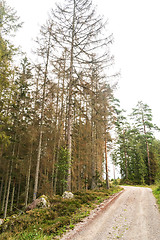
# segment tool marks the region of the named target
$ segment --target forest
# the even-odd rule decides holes
[[[6,1],[1,1],[0,6],[0,206],[1,214],[6,217],[7,212],[12,212],[15,207],[26,206],[42,194],[51,195],[55,194],[62,195],[66,189],[73,192],[96,188],[102,185],[106,178],[105,188],[109,188],[109,181],[107,159],[109,152],[114,164],[120,166],[121,178],[139,184],[151,184],[160,179],[160,141],[154,137],[154,133],[160,129],[152,123],[152,111],[147,104],[139,101],[129,116],[121,109],[119,100],[115,99],[114,92],[116,88],[115,79],[118,79],[119,73],[113,73],[114,58],[110,52],[110,47],[113,42],[113,35],[107,35],[107,23],[101,16],[96,13],[91,0],[66,0],[63,5],[57,4],[51,11],[46,23],[41,27],[35,43],[34,54],[37,60],[33,62],[12,43],[16,32],[23,26],[15,10],[8,6]]]

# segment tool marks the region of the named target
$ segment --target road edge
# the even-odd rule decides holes
[[[77,223],[74,228],[74,229],[68,231],[62,235],[63,236],[57,239],[64,240],[69,240],[76,236],[82,229],[90,224],[98,216],[110,206],[125,190],[126,189],[123,189],[119,192],[114,194],[107,199],[105,200],[94,209],[93,209],[89,215],[90,216],[85,217],[82,221]]]

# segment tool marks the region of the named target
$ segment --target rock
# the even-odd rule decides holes
[[[4,219],[0,219],[0,224],[1,226],[4,222]]]
[[[39,198],[41,199],[40,206],[40,207],[45,208],[50,207],[50,204],[47,196],[43,195]]]
[[[73,193],[71,192],[65,191],[62,196],[62,198],[67,199],[73,199],[74,197]]]
[[[35,208],[45,208],[50,207],[50,206],[47,196],[43,195],[42,196],[35,200],[29,205],[27,206],[26,211],[29,211],[34,209]]]
[[[47,207],[47,203],[46,199],[42,197],[41,200],[41,202],[42,208],[46,208]]]

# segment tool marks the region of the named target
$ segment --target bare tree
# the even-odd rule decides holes
[[[52,25],[48,24],[47,26],[43,26],[41,29],[41,39],[37,40],[39,47],[37,50],[38,55],[44,60],[43,82],[43,89],[41,105],[40,127],[39,134],[39,138],[38,151],[36,168],[35,181],[34,185],[33,200],[35,200],[37,195],[38,186],[39,172],[41,155],[42,147],[43,126],[44,118],[44,110],[46,94],[46,87],[48,75],[48,71],[50,55],[51,47],[51,31]]]
[[[72,137],[73,115],[73,98],[74,92],[78,77],[79,69],[84,69],[88,68],[88,64],[92,63],[92,55],[96,53],[95,61],[101,63],[103,66],[108,63],[111,59],[109,53],[108,46],[112,41],[112,36],[105,37],[102,33],[105,28],[106,24],[100,16],[97,16],[91,0],[67,0],[63,7],[59,4],[56,5],[56,10],[52,12],[51,19],[55,27],[54,31],[52,33],[52,40],[55,44],[57,48],[57,54],[55,51],[55,55],[61,56],[63,54],[60,52],[65,50],[68,51],[68,59],[67,63],[69,74],[67,74],[68,86],[68,110],[67,117],[68,121],[67,128],[67,140],[68,150],[70,155],[68,175],[68,190],[71,190],[71,166],[72,144]],[[103,48],[103,51],[100,50]]]

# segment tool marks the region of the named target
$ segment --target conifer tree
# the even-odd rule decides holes
[[[143,103],[144,102],[138,102],[137,106],[133,110],[132,116],[135,121],[135,125],[138,130],[139,128],[140,133],[143,133],[145,139],[146,145],[147,158],[148,168],[148,173],[149,183],[150,185],[152,180],[151,177],[151,166],[150,159],[149,148],[149,144],[150,140],[153,136],[152,129],[153,131],[154,126],[152,122],[152,112],[148,105]]]
[[[88,63],[91,63],[93,54],[97,53],[95,61],[101,63],[103,66],[111,60],[108,49],[108,45],[112,42],[112,36],[105,37],[101,34],[106,25],[101,17],[96,15],[95,10],[92,5],[92,0],[83,1],[85,0],[67,0],[63,5],[57,4],[56,10],[52,12],[51,18],[55,27],[55,28],[52,34],[52,39],[56,46],[58,50],[58,54],[62,55],[60,50],[64,51],[64,48],[68,53],[68,58],[67,62],[68,74],[67,78],[68,82],[68,105],[67,120],[68,118],[67,127],[67,141],[68,149],[70,156],[68,175],[68,190],[71,190],[71,165],[72,143],[73,112],[73,97],[79,71],[79,68],[84,69],[87,67]],[[101,54],[99,50],[103,48],[103,52]]]

